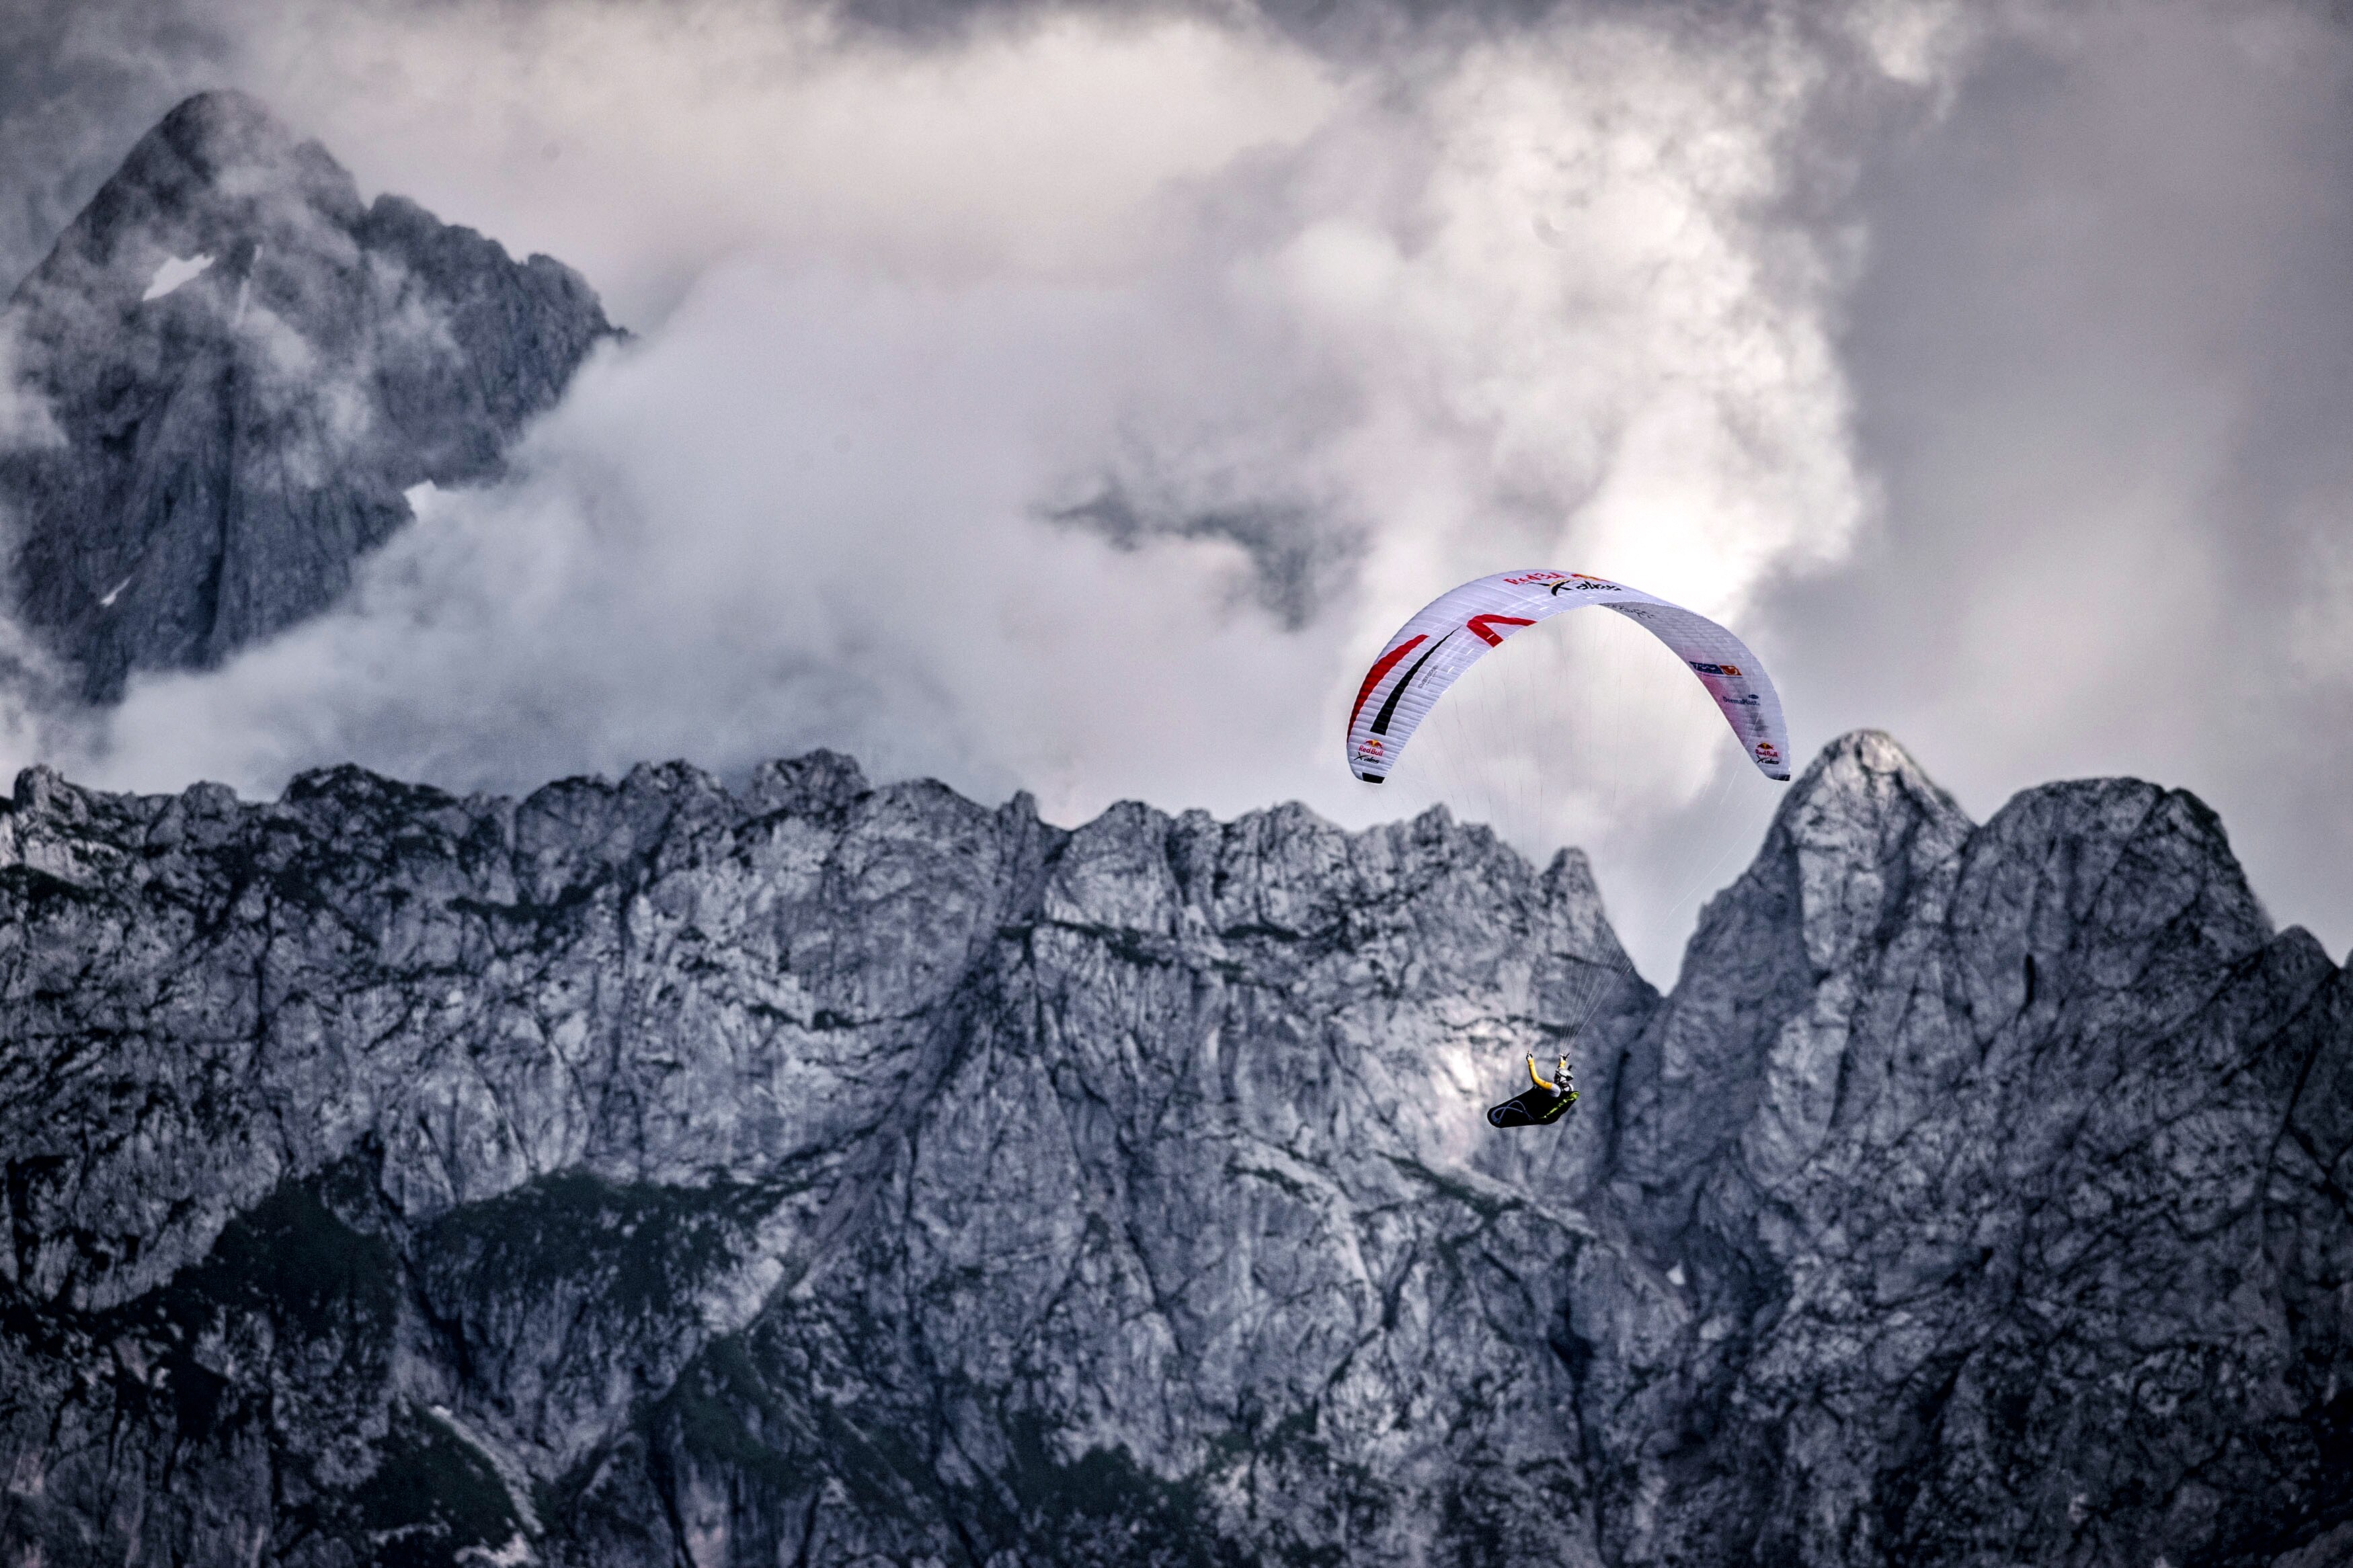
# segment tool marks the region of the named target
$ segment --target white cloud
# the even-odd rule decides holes
[[[1469,37],[1419,36],[1342,60],[1240,22],[1047,12],[936,47],[843,39],[810,13],[601,7],[302,16],[257,40],[254,86],[375,182],[583,268],[643,337],[594,363],[494,490],[432,495],[346,607],[213,672],[146,679],[69,765],[100,782],[162,789],[206,775],[266,793],[298,768],[344,760],[455,785],[524,789],[549,776],[680,754],[723,771],[821,742],[856,751],[878,774],[935,773],[985,795],[1029,786],[1065,822],[1127,795],[1231,812],[1295,795],[1352,823],[1394,816],[1440,795],[1542,851],[1572,837],[1599,842],[1605,881],[1683,868],[1619,897],[1646,963],[1665,970],[1690,915],[1690,813],[1736,784],[1716,719],[1663,654],[1577,628],[1459,695],[1461,739],[1376,796],[1338,763],[1339,721],[1370,650],[1426,597],[1472,574],[1539,562],[1600,571],[1736,618],[1776,575],[1841,557],[1869,510],[1834,343],[1844,237],[1789,214],[1793,174],[1820,174],[1813,117],[1856,48],[1773,18],[1756,28],[1616,12]],[[1733,818],[1751,825],[1773,796],[1759,784]]]
[[[743,254],[930,280],[977,282],[1010,274],[1078,280],[1125,277],[1167,242],[1155,215],[1174,183],[1215,176],[1256,147],[1291,145],[1324,121],[1338,90],[1324,63],[1249,27],[1174,14],[1129,21],[1048,9],[945,47],[845,36],[820,8],[707,0],[676,6],[592,2],[587,5],[358,13],[341,5],[300,6],[256,37],[254,66],[271,101],[336,150],[366,185],[402,190],[444,217],[495,233],[512,249],[557,255],[595,280],[617,320],[640,326],[664,312],[707,266]]]
[[[2280,921],[2308,923],[2340,954],[2353,929],[2353,807],[2341,782],[2353,759],[2353,666],[2330,658],[2349,607],[2334,584],[2353,476],[2342,433],[2353,421],[2353,321],[2342,306],[2353,266],[2353,194],[2339,174],[2353,120],[2353,31],[2302,5],[2163,4],[2134,8],[2019,8],[1984,38],[1945,122],[1886,148],[1871,179],[1872,264],[1845,304],[1844,361],[1864,415],[1862,456],[1884,486],[1886,527],[1871,549],[1812,586],[1767,599],[1817,739],[1855,721],[1889,727],[1975,812],[1990,813],[2013,791],[2063,776],[2130,774],[2195,791],[2221,813],[2253,882]]]
[[[1651,973],[1667,971],[1694,891],[1747,853],[1773,795],[1726,771],[1713,716],[1633,643],[1567,616],[1460,688],[1397,782],[1375,793],[1343,777],[1332,736],[1366,649],[1439,585],[1497,564],[1546,560],[1606,571],[1734,616],[1781,675],[1801,753],[1852,723],[1890,726],[1976,810],[2066,773],[2135,773],[2196,788],[2222,811],[2259,888],[2339,950],[2353,926],[2352,684],[2345,554],[2353,207],[2341,174],[2353,32],[2296,3],[2095,7],[1865,0],[1840,6],[1618,7],[1515,21],[1374,10],[1272,32],[1240,8],[980,8],[925,42],[852,29],[793,4],[332,6],[175,0],[185,10],[76,6],[63,89],[0,111],[17,143],[65,151],[75,177],[20,174],[25,213],[62,213],[179,89],[230,80],[255,89],[379,187],[582,268],[643,342],[590,374],[498,492],[438,497],[348,611],[219,673],[143,688],[105,751],[19,729],[0,748],[160,788],[203,771],[268,791],[292,768],[348,756],[444,781],[527,787],[543,774],[680,752],[719,766],[823,740],[863,750],[878,772],[937,771],[985,794],[1029,784],[1067,821],[1120,793],[1229,811],[1292,795],[1358,822],[1446,795],[1529,844],[1584,840]],[[128,82],[148,105],[103,136],[83,122]],[[0,433],[54,438],[37,401],[0,405]],[[910,556],[954,575],[946,598],[903,584]]]

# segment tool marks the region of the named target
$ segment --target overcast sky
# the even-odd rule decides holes
[[[1465,682],[1382,793],[1346,776],[1340,726],[1366,658],[1419,604],[1467,575],[1538,563],[1614,575],[1732,621],[1776,674],[1801,759],[1847,728],[1884,727],[1978,817],[2041,781],[2122,772],[2194,790],[2220,810],[2275,918],[2353,943],[2353,34],[2320,5],[1377,6],[607,5],[0,3],[0,271],[21,276],[146,127],[189,90],[242,86],[337,155],[362,183],[581,269],[637,342],[592,363],[495,490],[428,496],[347,608],[212,673],[142,681],[99,741],[15,740],[96,782],[161,790],[208,776],[269,794],[296,769],[347,758],[457,787],[506,788],[679,754],[725,773],[818,743],[856,752],[877,777],[932,773],[987,799],[1023,786],[1066,824],[1125,795],[1228,814],[1295,796],[1353,826],[1447,800],[1536,850],[1583,843],[1646,973],[1668,980],[1698,902],[1737,870],[1777,799],[1666,656],[1608,616],[1566,616]]]

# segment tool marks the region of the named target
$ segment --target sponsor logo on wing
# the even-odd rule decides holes
[[[1779,757],[1778,750],[1769,742],[1758,742],[1753,749],[1757,761],[1768,763],[1778,763]]]
[[[1719,664],[1696,661],[1687,661],[1694,671],[1704,676],[1739,677],[1743,672],[1739,666],[1729,664]]]
[[[1567,578],[1551,584],[1550,592],[1556,595],[1565,592],[1600,590],[1622,591],[1622,586],[1611,581],[1580,574],[1569,574]]]
[[[1521,574],[1505,576],[1502,581],[1512,585],[1529,585],[1566,582],[1570,574],[1546,569],[1540,569]]]
[[[1385,759],[1385,743],[1377,737],[1368,737],[1357,744],[1353,753],[1353,760],[1363,763],[1377,763]]]

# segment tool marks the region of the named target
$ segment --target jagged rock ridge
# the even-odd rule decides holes
[[[1623,987],[1577,1044],[1588,1100],[1556,1133],[1499,1137],[1478,1116],[1522,1051],[1556,1037],[1588,979],[1620,956],[1578,857],[1541,871],[1443,815],[1352,837],[1293,806],[1226,824],[1124,806],[1071,833],[922,784],[871,789],[839,757],[775,765],[737,795],[681,766],[551,786],[525,801],[460,800],[345,770],[304,777],[280,802],[104,796],[28,773],[0,825],[0,1547],[13,1561],[756,1563],[2320,1563],[2353,1540],[2347,1332],[2353,1328],[2353,984],[2300,931],[2273,934],[2211,816],[2188,796],[2117,780],[2031,791],[1977,828],[1881,736],[1838,743],[1793,790],[1754,867],[1707,910],[1674,995]]]
[[[485,479],[526,420],[551,406],[595,344],[617,335],[585,281],[543,255],[517,264],[494,242],[391,195],[364,205],[349,174],[317,143],[299,141],[249,97],[216,91],[186,100],[147,134],[0,312],[0,365],[25,410],[1,425],[0,516],[9,526],[16,611],[73,668],[81,696],[111,701],[133,670],[202,668],[326,607],[349,587],[356,561],[409,520],[408,489]]]

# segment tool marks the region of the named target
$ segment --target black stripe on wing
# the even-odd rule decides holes
[[[1452,636],[1451,631],[1442,637],[1411,666],[1383,703],[1371,728],[1373,734],[1387,734],[1401,697],[1420,669]]]

